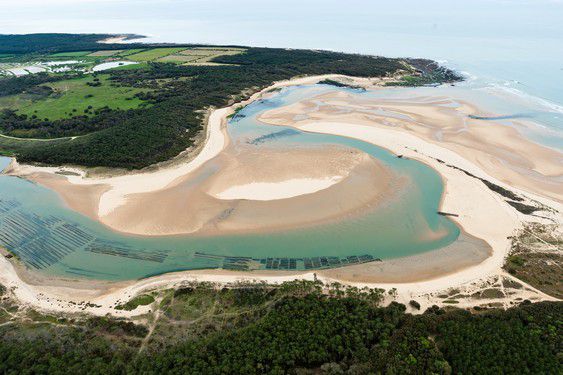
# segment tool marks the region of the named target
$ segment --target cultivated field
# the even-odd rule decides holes
[[[236,55],[245,51],[245,49],[239,48],[221,48],[199,47],[187,49],[169,55],[161,58],[157,61],[166,62],[174,62],[186,65],[224,65],[210,61],[213,59],[220,56],[231,55]]]
[[[185,49],[185,48],[182,47],[178,48],[156,48],[147,50],[134,54],[128,55],[127,57],[129,60],[142,62],[145,61],[153,61],[166,56],[177,53]]]
[[[91,53],[91,51],[76,51],[72,52],[66,52],[56,53],[49,56],[50,57],[55,57],[53,58],[62,57],[80,57],[85,56]]]
[[[93,57],[102,57],[113,56],[121,53],[124,50],[100,50],[102,51],[97,51],[89,54],[86,56]]]

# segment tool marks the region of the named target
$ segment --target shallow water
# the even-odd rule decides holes
[[[4,157],[0,157],[0,172],[1,172],[10,164],[11,160],[10,158]]]
[[[120,234],[65,207],[54,192],[19,178],[0,176],[0,244],[5,245],[31,267],[52,275],[75,276],[114,280],[133,279],[178,270],[219,267],[234,268],[266,268],[303,269],[309,267],[335,265],[359,261],[353,256],[363,256],[363,261],[375,258],[387,259],[416,254],[445,246],[455,241],[460,232],[454,223],[436,213],[443,189],[441,178],[434,170],[418,162],[399,158],[380,148],[364,142],[336,136],[306,133],[283,127],[260,124],[255,119],[262,112],[331,90],[347,90],[323,85],[286,88],[269,99],[256,102],[248,106],[229,122],[228,130],[234,145],[289,148],[296,145],[315,147],[334,144],[355,148],[369,153],[400,175],[407,176],[416,183],[407,184],[399,197],[364,215],[318,226],[273,233],[218,236],[208,237],[198,236],[139,237]],[[428,233],[445,233],[437,238],[429,239]],[[284,261],[269,259],[276,258],[289,258]],[[7,159],[0,159],[0,167]],[[231,257],[251,257],[245,259]]]
[[[560,113],[548,108],[545,103],[541,105],[536,101],[527,96],[522,96],[519,92],[492,86],[480,82],[468,80],[457,84],[455,86],[445,85],[436,87],[398,88],[389,88],[385,90],[375,90],[367,92],[368,97],[387,99],[404,99],[415,98],[419,101],[426,96],[432,99],[443,97],[451,102],[450,106],[458,106],[461,100],[472,104],[482,111],[481,115],[488,121],[494,121],[501,124],[513,127],[527,138],[535,142],[557,150],[563,151],[563,128]]]

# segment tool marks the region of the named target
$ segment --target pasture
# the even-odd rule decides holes
[[[92,116],[96,109],[107,107],[114,109],[126,109],[137,108],[143,102],[133,95],[146,90],[129,87],[113,86],[108,79],[109,75],[98,75],[97,78],[93,76],[67,80],[46,84],[54,90],[49,96],[38,97],[22,94],[0,97],[0,109],[17,109],[17,113],[44,119],[54,120],[81,115]]]
[[[155,48],[147,50],[135,54],[127,55],[127,59],[140,62],[153,61],[169,55],[175,54],[187,48],[179,47],[177,48]]]
[[[185,65],[222,65],[212,61],[215,57],[230,55],[236,55],[244,52],[246,50],[242,48],[202,47],[196,47],[194,48],[185,49],[176,53],[168,55],[157,60],[161,62],[173,62]]]

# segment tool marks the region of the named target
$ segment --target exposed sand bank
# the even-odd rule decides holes
[[[228,150],[211,161],[210,165],[180,179],[165,189],[149,193],[130,195],[126,204],[119,207],[102,219],[103,223],[123,232],[145,235],[149,234],[158,235],[184,233],[203,234],[234,233],[264,231],[274,231],[328,222],[347,215],[360,214],[374,207],[385,199],[392,199],[407,182],[402,176],[398,176],[365,153],[341,147],[332,147],[330,151],[318,149],[266,150],[253,148],[239,152],[235,155]],[[257,192],[270,195],[268,200],[246,199],[222,199],[216,195],[234,186],[246,185],[254,182],[281,185],[287,180],[309,178],[321,179],[326,174],[344,176],[339,182],[313,193],[308,190],[311,186],[300,186],[300,191],[293,191],[292,197],[284,199],[272,193],[288,194],[279,188],[275,191]],[[334,203],[327,206],[327,200]]]
[[[57,192],[62,199],[69,207],[82,214],[91,218],[98,219],[98,203],[102,195],[109,190],[109,186],[104,184],[88,185],[77,185],[70,188],[67,180],[64,176],[50,173],[36,172],[25,177],[30,180]]]
[[[515,128],[503,125],[497,122],[470,118],[483,113],[478,108],[471,104],[437,96],[399,99],[380,99],[340,92],[322,95],[287,106],[269,111],[261,116],[260,120],[269,124],[290,125],[303,130],[322,131],[323,123],[338,124],[343,127],[353,124],[411,134],[455,152],[507,185],[563,202],[563,155],[555,150],[542,146],[523,137]]]
[[[363,140],[386,148],[395,153],[419,160],[436,169],[444,178],[445,192],[440,210],[459,215],[451,218],[461,225],[465,232],[460,240],[448,247],[416,256],[315,272],[320,279],[326,281],[339,280],[351,285],[397,289],[399,301],[407,302],[410,298],[436,292],[504,274],[501,267],[510,245],[509,238],[522,222],[531,219],[519,213],[506,203],[503,197],[487,188],[482,182],[446,165],[451,164],[510,189],[526,194],[528,189],[534,191],[534,198],[562,212],[563,208],[548,179],[559,174],[556,164],[537,165],[533,155],[525,154],[514,145],[515,159],[505,156],[507,163],[496,160],[500,155],[475,157],[466,155],[474,145],[480,153],[482,140],[475,140],[457,148],[440,142],[423,131],[417,132],[397,126],[385,126],[366,119],[364,115],[344,118],[322,117],[312,120],[309,114],[308,122],[299,123],[282,112],[270,112],[261,119],[268,122],[294,126],[307,131],[340,135]],[[255,272],[245,273],[220,270],[208,270],[173,273],[138,281],[114,283],[67,280],[58,280],[16,270],[6,259],[0,258],[0,283],[8,286],[21,301],[45,310],[72,312],[88,311],[100,315],[110,314],[126,316],[145,312],[150,307],[143,307],[133,312],[117,311],[112,308],[116,303],[125,301],[137,294],[150,289],[178,286],[190,280],[209,281],[228,283],[244,280],[265,281],[275,283],[296,279],[313,279],[313,272]],[[134,175],[131,184],[147,179],[147,185],[141,188],[108,179],[85,183],[98,186],[96,193],[106,197],[108,213],[115,215],[128,206],[123,204],[124,200],[134,200],[134,195],[162,189],[153,187],[170,184],[174,180],[175,187],[182,186],[180,169],[187,166],[175,166],[169,171],[157,171],[162,179],[159,183],[150,184],[152,173]],[[319,198],[324,193],[335,195],[329,190],[346,187],[356,168],[366,168],[373,172],[378,168],[369,159],[348,168],[348,176],[332,186],[310,195]],[[527,173],[506,172],[515,162],[548,178],[541,187],[528,186]],[[212,118],[221,122],[232,109],[213,111]],[[33,173],[46,170],[23,166],[12,170],[17,173]],[[502,180],[502,176],[513,179],[522,190],[516,189]],[[99,306],[77,306],[70,302],[89,301]],[[213,137],[223,134],[219,125],[207,142],[216,142]],[[548,214],[552,220],[562,222],[561,213]],[[179,191],[169,196],[172,204],[180,199]],[[217,193],[202,186],[201,191],[211,197]],[[135,211],[123,213],[122,219],[135,217]],[[217,163],[228,163],[229,154],[225,153]],[[316,82],[320,78],[310,78],[295,84]],[[359,84],[372,85],[373,81],[358,80]],[[296,116],[302,108],[288,108]],[[216,154],[222,151],[226,142],[225,138]],[[540,299],[551,298],[536,291]],[[432,123],[435,127],[443,122],[439,119]],[[115,177],[125,182],[129,176]],[[111,187],[109,191],[103,190],[99,185]],[[413,111],[427,111],[424,106]],[[213,117],[219,111],[222,118]],[[352,191],[363,186],[358,183]],[[260,203],[271,204],[276,201],[266,201]],[[76,181],[88,180],[81,176]],[[237,185],[252,184],[248,181]],[[543,195],[543,187],[549,194]],[[448,116],[438,111],[439,116]],[[412,127],[421,126],[413,122]],[[509,132],[505,136],[515,135]]]

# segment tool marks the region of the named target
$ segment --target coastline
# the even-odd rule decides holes
[[[486,173],[480,168],[453,151],[408,134],[391,129],[378,129],[363,125],[327,122],[306,125],[298,128],[306,131],[340,135],[363,140],[389,150],[398,155],[418,160],[435,169],[442,177],[445,187],[440,210],[460,215],[452,218],[468,234],[484,240],[491,246],[491,256],[472,265],[466,264],[444,274],[444,269],[416,280],[400,282],[389,279],[376,279],[373,274],[375,267],[382,266],[386,263],[351,266],[329,270],[315,271],[319,279],[327,281],[338,281],[353,285],[384,288],[396,288],[401,301],[416,295],[432,293],[452,287],[503,274],[501,267],[510,246],[509,236],[525,221],[529,219],[509,206],[502,197],[490,190],[481,182],[445,164],[451,164],[513,190],[556,208],[561,212],[561,204],[511,187]],[[23,280],[22,273],[2,256],[0,260],[0,282],[13,289],[14,293],[22,302],[47,310],[78,312],[87,311],[97,315],[111,314],[129,316],[127,312],[118,312],[111,307],[149,288],[162,288],[180,284],[189,280],[211,281],[224,284],[245,280],[255,280],[276,283],[296,279],[313,279],[313,272],[280,273],[254,272],[246,273],[217,270],[188,271],[163,275],[142,280],[123,283],[97,283],[98,288],[76,288],[82,282],[68,280],[49,286],[55,280]],[[226,117],[242,104],[238,103],[230,107],[216,110],[211,114],[207,131],[208,136],[201,152],[188,165],[172,167],[172,171],[156,171],[164,174],[168,185],[178,178],[178,170],[194,170],[226,147],[227,138],[224,127]],[[129,184],[132,180],[148,177],[145,172],[136,176],[118,176],[121,180],[113,186],[121,186],[119,193],[105,200],[104,210],[116,204],[128,194],[123,188],[130,177]],[[256,100],[264,93],[282,85],[294,85],[310,83],[328,78],[343,78],[336,75],[303,78],[276,84],[252,96],[251,100]],[[33,171],[55,173],[59,168],[18,166],[17,173]],[[72,306],[72,300],[87,300],[102,307]],[[416,263],[416,258],[407,257],[390,263],[399,268],[405,260]],[[94,179],[85,185],[98,185],[107,179]],[[356,84],[371,84],[370,79],[356,79]],[[162,185],[162,181],[149,187],[156,189]],[[79,178],[76,176],[68,176],[69,180]],[[144,310],[133,311],[136,316]],[[487,210],[487,215],[483,216],[483,210]],[[431,255],[433,251],[422,255]]]

